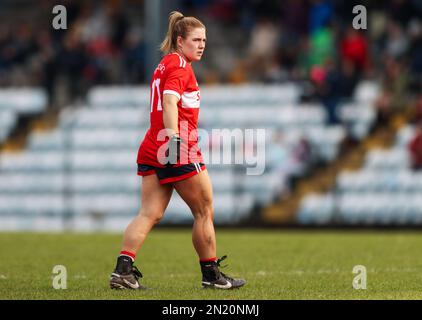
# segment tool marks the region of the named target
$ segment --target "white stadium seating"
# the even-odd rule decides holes
[[[136,175],[136,159],[138,147],[148,129],[150,112],[149,99],[149,88],[145,86],[111,87],[95,87],[89,91],[86,104],[69,106],[60,112],[58,128],[51,131],[32,133],[29,137],[27,147],[22,153],[0,153],[0,222],[0,229],[34,229],[59,230],[65,226],[68,218],[73,229],[82,231],[99,230],[123,230],[139,209],[140,201],[141,178]],[[264,129],[266,138],[265,154],[270,155],[269,150],[281,148],[287,151],[286,168],[291,165],[293,148],[303,136],[307,139],[318,157],[326,161],[332,160],[337,156],[340,144],[347,132],[344,125],[326,126],[327,113],[323,106],[317,103],[299,103],[300,89],[297,85],[290,83],[280,85],[209,86],[201,88],[200,128],[211,134],[213,130],[239,130],[243,136],[245,129]],[[211,149],[203,135],[200,144],[205,158],[210,160],[207,166],[213,184],[214,198],[214,213],[216,223],[236,223],[247,217],[254,205],[263,206],[272,201],[277,194],[287,188],[286,184],[288,172],[282,172],[277,159],[264,158],[265,169],[261,175],[246,176],[246,168],[254,166],[245,160],[243,148],[236,149],[230,163],[224,164],[211,162],[213,151],[219,150],[219,144],[214,140]],[[364,123],[364,135],[374,119],[370,108],[376,87],[369,83],[364,83],[358,88],[357,97],[361,102],[343,106],[341,116],[345,124]],[[307,201],[299,216],[300,221],[323,223],[330,217],[334,202],[330,197],[322,199],[315,197]],[[162,223],[192,223],[192,218],[189,209],[175,191]],[[32,98],[15,98],[14,102],[21,111],[37,110],[45,102],[39,92]],[[257,151],[246,143],[245,148],[253,161]],[[281,142],[273,142],[274,135],[281,132],[285,139]],[[388,167],[394,167],[402,158],[392,157]],[[2,123],[13,122],[13,116],[8,115],[1,118]],[[370,161],[374,166],[387,164],[376,159]],[[28,101],[32,101],[37,107],[28,107]],[[236,155],[243,161],[235,165]],[[303,168],[299,166],[294,169],[297,174]],[[51,217],[51,222],[46,222],[44,215]],[[1,115],[6,114],[4,109],[0,108]],[[410,191],[416,186],[408,185]]]
[[[19,115],[32,114],[37,114],[41,113],[45,110],[47,102],[47,96],[45,90],[34,88],[2,88],[0,91],[0,144],[6,140],[15,126],[16,126]]]
[[[0,142],[2,142],[6,140],[15,125],[16,125],[17,121],[17,115],[15,112],[8,110],[1,110],[0,108]]]
[[[312,223],[328,217],[325,221],[329,223],[334,221],[346,224],[374,224],[383,225],[418,224],[422,223],[422,173],[412,171],[409,166],[409,160],[407,145],[414,131],[413,126],[404,126],[397,134],[395,145],[389,149],[378,149],[370,151],[367,155],[364,167],[356,171],[344,171],[338,175],[335,189],[328,195],[310,195],[303,200],[297,220],[302,223]],[[329,201],[330,198],[333,205],[328,205]]]

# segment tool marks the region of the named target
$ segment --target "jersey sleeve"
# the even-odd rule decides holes
[[[172,70],[170,71],[165,82],[163,90],[163,94],[172,94],[176,96],[180,99],[188,84],[190,78],[190,74],[186,68],[179,67]]]

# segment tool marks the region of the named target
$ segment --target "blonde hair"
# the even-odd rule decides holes
[[[177,11],[172,11],[169,16],[169,24],[167,33],[165,38],[160,46],[160,50],[165,54],[176,51],[177,49],[177,39],[179,35],[183,38],[186,38],[188,33],[195,28],[205,28],[204,24],[199,20],[194,17],[184,17],[183,14]]]

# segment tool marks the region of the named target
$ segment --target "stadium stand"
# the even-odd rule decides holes
[[[44,220],[43,215],[52,215],[57,218],[69,215],[75,218],[73,227],[83,230],[90,230],[98,226],[119,228],[111,220],[120,221],[121,228],[138,210],[139,179],[135,173],[136,152],[140,142],[148,127],[148,87],[95,87],[88,93],[87,105],[69,106],[60,113],[58,126],[55,130],[33,133],[29,136],[26,150],[21,153],[3,153],[0,157],[0,168],[2,175],[0,210],[1,219],[9,219],[3,226],[20,225],[24,228],[30,225],[24,221],[28,217]],[[202,90],[203,101],[200,118],[204,128],[210,132],[216,129],[266,129],[267,151],[282,146],[287,152],[289,160],[294,167],[294,145],[302,138],[307,138],[318,157],[327,161],[335,157],[345,133],[344,126],[325,126],[325,109],[319,104],[304,104],[299,102],[299,87],[289,84],[284,86],[265,86],[207,87]],[[266,170],[262,176],[245,176],[246,161],[237,165],[232,162],[226,165],[209,163],[208,167],[214,186],[216,223],[236,223],[247,217],[253,207],[265,205],[287,187],[280,174],[303,173],[305,168],[299,166],[295,171],[284,163],[285,168],[281,168],[279,159],[270,157],[265,160]],[[170,204],[162,223],[188,223],[191,219],[188,208],[177,195]],[[273,138],[280,131],[286,137],[278,146]],[[240,99],[232,100],[234,91]],[[45,224],[41,223],[32,224],[41,228]],[[240,117],[230,117],[231,113],[241,115]],[[209,146],[205,145],[205,157]],[[70,209],[65,213],[70,202]],[[238,153],[246,151],[241,148]]]
[[[0,186],[0,217],[9,221],[4,226],[16,225],[29,226],[28,219],[44,221],[45,215],[53,215],[52,228],[58,228],[57,219],[72,217],[73,227],[79,230],[92,230],[98,228],[122,228],[137,211],[139,206],[140,178],[136,176],[135,165],[137,148],[147,129],[149,120],[148,87],[94,87],[87,96],[87,104],[69,106],[61,111],[57,128],[49,131],[32,132],[28,139],[27,148],[21,153],[4,153],[0,155],[0,167],[3,182]],[[313,151],[313,156],[321,161],[330,161],[336,157],[347,130],[346,124],[326,126],[326,109],[318,103],[300,103],[299,98],[301,93],[300,87],[290,84],[271,86],[218,86],[204,87],[201,91],[204,100],[201,106],[200,120],[203,128],[210,134],[213,130],[226,129],[229,134],[229,140],[209,141],[201,145],[213,183],[215,199],[215,223],[237,223],[248,217],[252,209],[270,203],[281,192],[288,190],[289,176],[305,174],[307,163],[301,165],[295,155],[297,144],[302,139],[308,141]],[[245,171],[250,162],[243,158],[245,150],[240,148],[227,165],[212,158],[213,152],[228,143],[230,152],[234,144],[234,128],[243,135],[246,129],[266,129],[266,148],[265,171],[262,175],[248,176]],[[361,83],[356,92],[356,96],[366,103],[357,111],[350,111],[351,105],[342,106],[341,117],[347,125],[367,125],[359,133],[367,133],[374,115],[364,109],[373,98],[376,87],[369,83]],[[192,219],[184,202],[176,195],[171,201],[162,223],[189,223]],[[271,155],[278,148],[286,151],[285,161],[280,161],[279,154]],[[242,158],[242,163],[234,163],[237,152]],[[36,222],[34,226],[46,226],[44,222]],[[284,137],[280,140],[276,139],[279,134]],[[256,145],[251,147],[256,153]],[[233,100],[234,92],[238,98]]]
[[[350,224],[364,224],[381,225],[402,224],[407,225],[418,224],[422,222],[422,173],[413,171],[410,164],[407,146],[414,131],[414,125],[405,125],[397,133],[394,145],[388,149],[379,149],[371,150],[366,156],[363,169],[355,171],[343,171],[338,175],[335,188],[329,193],[325,195],[312,194],[305,198],[298,213],[298,222],[305,224],[309,224],[322,222],[326,223],[335,221],[339,223]]]
[[[0,145],[8,138],[13,129],[17,124],[19,116],[42,114],[45,110],[47,105],[47,94],[43,89],[31,88],[2,88],[0,91]]]
[[[370,30],[354,30],[350,25],[353,4],[349,1],[283,1],[251,1],[164,1],[162,10],[170,12],[173,6],[187,15],[198,16],[207,26],[207,50],[203,60],[194,67],[201,90],[200,126],[203,130],[200,143],[214,186],[216,224],[239,224],[258,215],[268,224],[289,223],[308,224],[414,224],[420,221],[420,173],[411,170],[407,144],[415,127],[394,124],[393,114],[400,113],[412,94],[421,95],[422,56],[421,5],[419,1],[366,1]],[[69,18],[67,30],[58,31],[51,28],[51,7],[49,3],[28,2],[25,11],[16,0],[0,5],[0,87],[0,230],[122,230],[139,208],[139,179],[136,175],[136,152],[149,124],[149,88],[145,85],[150,80],[151,56],[161,39],[149,39],[145,2],[96,1],[72,1],[67,4]],[[235,151],[231,140],[221,142],[221,128],[234,138],[250,129],[265,129],[265,170],[262,175],[245,176],[246,169],[256,165],[257,140]],[[162,223],[180,224],[192,222],[187,206],[175,195]],[[233,152],[234,157],[227,163],[214,163],[213,153],[223,145]],[[42,113],[39,125],[21,128],[23,116]],[[6,144],[11,145],[11,132],[18,130],[23,137],[16,148],[2,148]],[[395,145],[385,143],[400,126]],[[206,139],[205,132],[218,131],[213,139]],[[233,163],[237,155],[243,161]]]

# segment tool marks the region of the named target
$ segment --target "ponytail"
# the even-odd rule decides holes
[[[183,38],[186,38],[187,34],[194,28],[205,28],[204,24],[196,18],[192,17],[184,17],[183,14],[177,11],[172,11],[169,16],[169,24],[167,33],[165,38],[160,46],[160,50],[165,54],[177,51],[177,39],[179,35]]]

